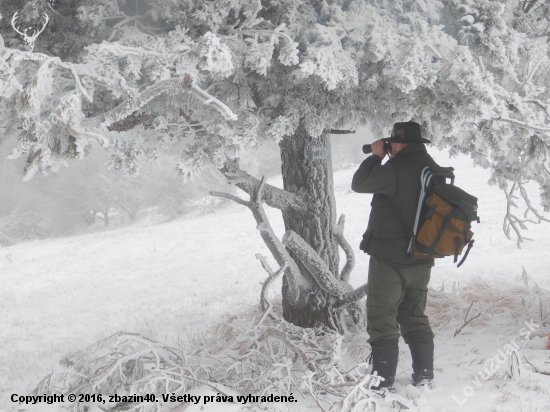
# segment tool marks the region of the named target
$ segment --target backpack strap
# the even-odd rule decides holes
[[[468,244],[468,246],[464,255],[460,262],[458,263],[457,267],[459,267],[463,264],[469,253],[471,248],[472,248],[475,240],[471,240]]]
[[[426,195],[426,189],[431,181],[432,175],[431,170],[429,166],[425,166],[422,171],[420,176],[421,184],[421,192],[419,198],[414,225],[412,230],[407,224],[397,209],[396,205],[390,197],[388,200],[391,208],[401,224],[408,234],[409,241],[409,245],[406,253],[411,256],[414,261],[414,245],[419,224],[422,206]],[[455,169],[450,168],[451,173]]]
[[[456,263],[458,258],[460,247],[462,246],[462,242],[460,238],[459,236],[455,237],[455,249],[454,262],[452,263]]]

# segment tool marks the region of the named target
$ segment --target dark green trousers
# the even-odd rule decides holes
[[[406,339],[408,335],[420,333],[428,333],[434,335],[429,324],[428,318],[424,313],[426,307],[428,286],[431,270],[431,264],[405,265],[395,264],[371,255],[369,267],[367,294],[367,331],[370,335],[368,342],[370,343],[382,340],[399,338],[400,334]]]

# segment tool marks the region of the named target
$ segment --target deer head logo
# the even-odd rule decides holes
[[[35,29],[31,27],[28,27],[21,31],[16,27],[16,22],[18,18],[18,11],[12,16],[11,24],[14,29],[17,33],[21,35],[26,44],[25,48],[28,53],[33,52],[34,44],[38,37],[44,30],[49,20],[49,15],[45,14],[44,22],[41,29]],[[33,30],[32,35],[27,34],[27,31],[32,28]]]

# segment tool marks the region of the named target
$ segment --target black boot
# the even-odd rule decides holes
[[[413,373],[412,376],[414,386],[424,386],[432,388],[432,384],[431,383],[434,377],[433,369],[434,347],[433,336],[428,333],[419,333],[417,334],[409,335],[405,340],[409,347],[411,352]]]
[[[393,387],[395,379],[399,353],[398,344],[398,339],[389,339],[387,340],[382,340],[371,343],[372,353],[371,351],[373,367],[372,374],[376,371],[378,375],[385,379],[377,386],[371,389],[377,390],[386,388],[392,392],[396,390]]]

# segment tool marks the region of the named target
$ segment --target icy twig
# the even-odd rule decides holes
[[[543,167],[548,174],[550,174],[550,158],[548,150],[546,146],[547,145],[543,145],[544,150],[545,154],[545,158],[543,163]]]
[[[436,75],[438,75],[446,69],[452,61],[453,61],[458,57],[461,52],[460,49],[453,54],[441,68],[437,71]]]
[[[511,212],[511,206],[518,207],[513,200],[519,198],[513,194],[519,186],[518,182],[514,182],[511,189],[509,193],[504,191],[506,196],[507,202],[507,210],[504,219],[503,226],[503,230],[508,239],[511,239],[510,232],[510,228],[512,228],[516,234],[517,238],[517,247],[521,249],[521,243],[525,240],[533,240],[523,236],[520,230],[527,230],[526,222],[537,223],[529,219],[521,220]],[[529,207],[530,203],[528,203],[528,208],[526,212],[529,211]]]
[[[252,27],[262,21],[263,21],[263,18],[257,19],[257,15],[262,9],[262,7],[261,0],[256,0],[256,4],[254,9],[250,15],[242,24],[239,29],[242,28]]]
[[[308,375],[307,379],[304,380],[304,384],[309,390],[310,394],[317,404],[321,410],[323,412],[327,412],[321,404],[318,397],[316,396],[311,379],[313,375],[313,374],[309,375]]]
[[[256,258],[259,259],[264,269],[269,275],[267,279],[262,283],[262,288],[260,297],[260,301],[262,310],[266,311],[268,307],[271,303],[267,297],[269,288],[274,281],[286,270],[288,265],[286,261],[283,266],[278,269],[277,272],[273,272],[267,262],[265,257],[260,254],[256,254]]]
[[[525,355],[523,357],[526,362],[533,367],[533,371],[538,374],[541,374],[550,376],[550,372],[542,371],[532,364]]]
[[[366,406],[372,406],[376,411],[377,404],[376,400],[372,397],[372,393],[369,389],[374,385],[378,385],[381,379],[379,376],[367,374],[353,387],[347,395],[342,401],[341,407],[341,411],[350,411],[354,404],[356,404],[362,401],[368,405]]]
[[[538,69],[541,63],[545,60],[546,60],[546,57],[543,57],[537,61],[527,77],[524,83],[524,85],[530,81]]]
[[[541,223],[543,221],[550,222],[550,220],[539,214],[537,210],[533,207],[531,203],[527,192],[523,185],[520,183],[518,183],[518,188],[519,186],[521,196],[525,202],[527,206],[527,208],[524,213],[524,217],[526,218],[528,213],[530,212],[534,214],[538,220],[538,223]]]
[[[211,104],[225,117],[232,120],[237,120],[237,115],[231,111],[229,107],[223,103],[218,99],[211,95],[206,91],[200,88],[194,81],[191,85],[191,90],[193,94],[203,101],[204,104],[209,105]]]
[[[546,115],[546,116],[550,118],[550,114],[549,110],[548,105],[546,105],[541,101],[537,99],[531,99],[529,100],[525,100],[526,103],[532,103],[538,106],[543,109]]]
[[[91,138],[98,141],[102,146],[108,148],[110,145],[109,139],[104,136],[96,133],[84,131],[78,129],[74,126],[70,125],[66,127],[67,132],[73,136],[80,138]]]
[[[150,353],[148,349],[137,352],[130,355],[127,355],[118,359],[111,364],[109,370],[97,381],[92,383],[92,388],[94,391],[104,382],[116,371],[118,370],[119,366],[123,364],[128,361],[138,359]]]
[[[302,359],[303,363],[307,366],[309,370],[313,372],[317,372],[317,369],[315,365],[300,348],[289,340],[285,333],[275,328],[268,328],[260,338],[260,340],[266,339],[268,336],[272,336],[278,339],[283,342],[295,353]]]
[[[474,320],[481,316],[481,312],[477,312],[479,313],[473,317],[469,319],[468,320],[468,316],[472,307],[474,303],[473,301],[472,301],[468,310],[465,317],[464,322],[465,322],[460,328],[456,330],[453,336],[453,338],[457,336],[462,330],[465,327]]]
[[[350,280],[350,276],[355,264],[355,256],[352,248],[343,235],[345,222],[345,215],[342,214],[334,230],[334,235],[337,242],[340,247],[344,250],[346,257],[346,263],[340,275],[340,280],[348,282]]]

